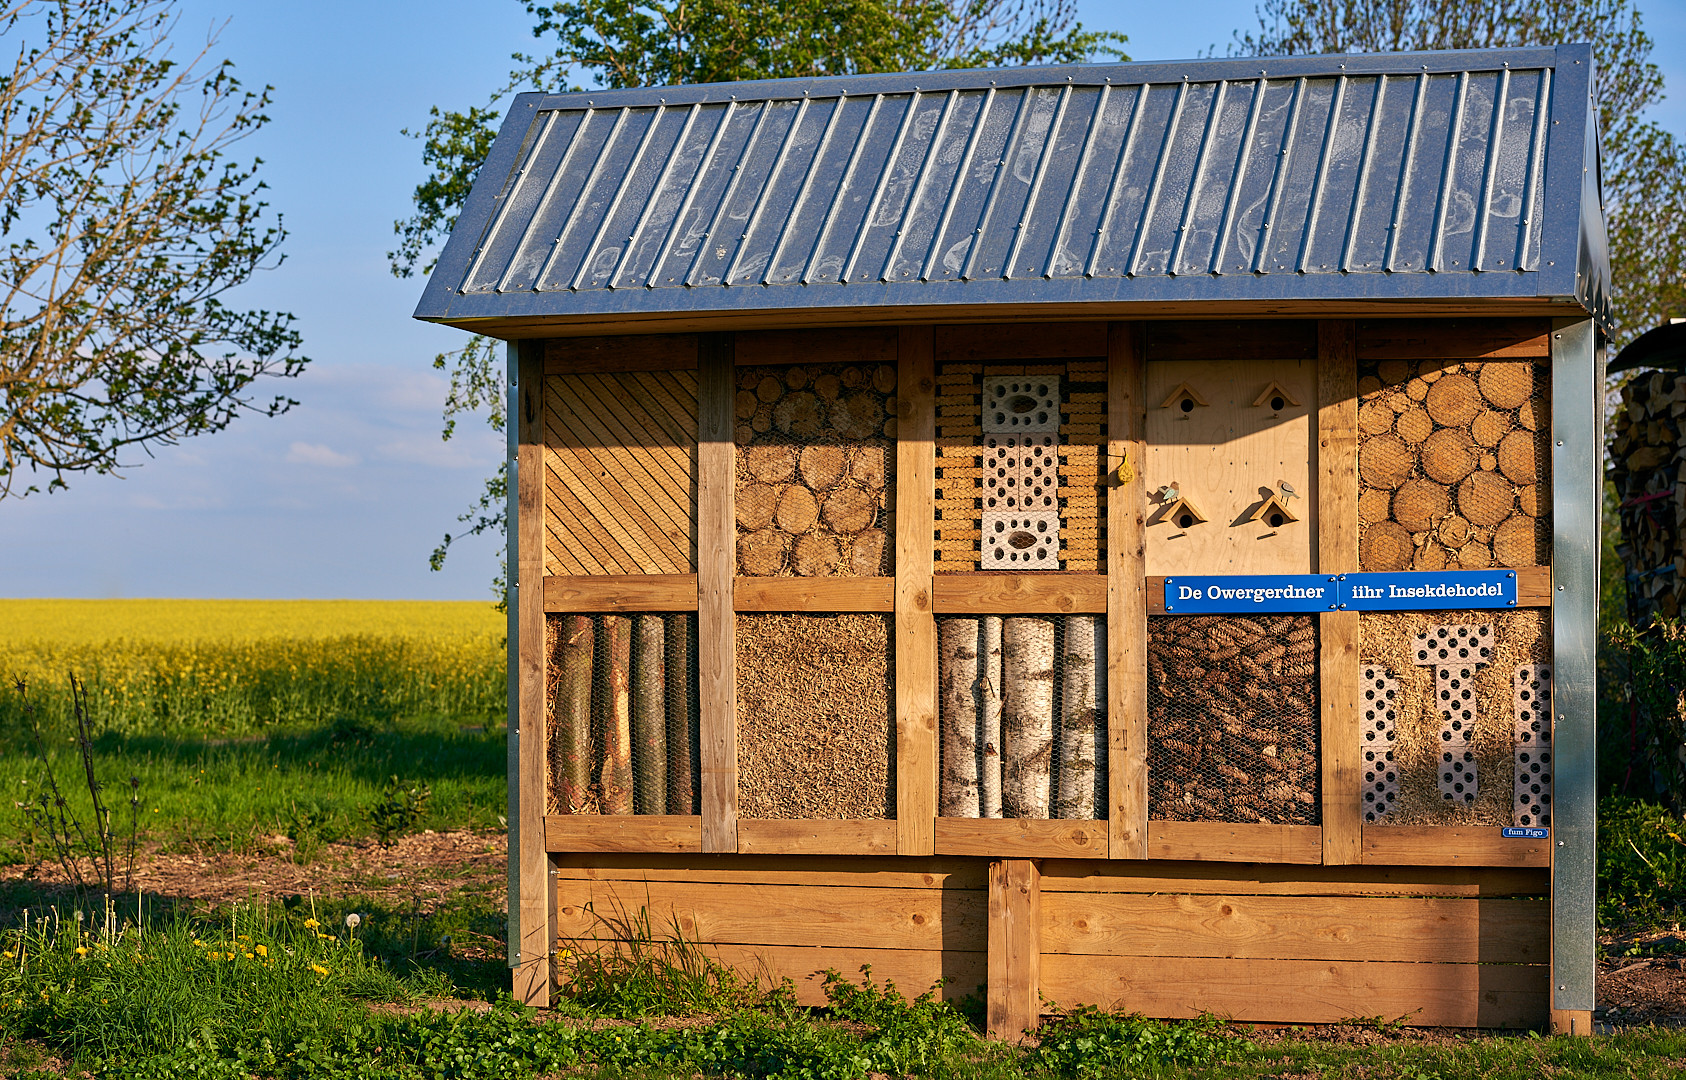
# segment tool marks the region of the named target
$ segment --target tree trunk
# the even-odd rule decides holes
[[[1054,707],[1055,630],[1053,620],[1043,617],[1016,617],[1003,619],[1003,669],[1005,688],[1003,699],[1004,768],[1003,809],[1007,817],[1045,819],[1049,816]]]
[[[979,694],[978,663],[979,623],[978,619],[950,618],[939,623],[939,719],[942,752],[939,797],[939,815],[946,817],[975,818],[979,816],[979,770],[978,747]]]
[[[1058,772],[1059,780],[1055,817],[1093,821],[1096,817],[1098,768],[1105,731],[1105,671],[1104,662],[1105,631],[1102,616],[1084,615],[1064,618],[1064,644],[1061,668],[1062,690]]]
[[[562,617],[557,650],[558,683],[551,741],[553,755],[552,790],[562,814],[572,814],[584,812],[591,804],[592,762],[592,691],[594,627],[591,616],[569,615]]]
[[[1003,776],[1002,751],[1002,617],[987,616],[982,619],[978,688],[980,760],[979,797],[981,818],[999,818],[1003,817],[1002,798]]]
[[[599,718],[602,755],[599,778],[601,809],[603,814],[620,815],[633,813],[633,785],[631,769],[631,717],[629,682],[631,651],[631,620],[625,616],[604,615],[602,619],[603,661],[599,666],[603,674],[599,682]]]
[[[667,780],[668,758],[666,731],[665,685],[665,631],[663,617],[659,615],[637,615],[635,619],[632,646],[632,700],[631,713],[635,812],[641,814],[667,814]]]
[[[691,615],[675,614],[666,616],[664,679],[665,691],[667,766],[667,813],[679,815],[697,814],[697,736],[692,720],[693,712],[691,672]]]

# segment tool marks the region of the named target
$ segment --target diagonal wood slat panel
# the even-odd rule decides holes
[[[662,574],[696,572],[696,380],[693,371],[650,371],[646,372],[555,375],[546,377],[545,411],[547,485],[553,497],[546,499],[546,573]]]

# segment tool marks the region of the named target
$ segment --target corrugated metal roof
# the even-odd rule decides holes
[[[1607,292],[1590,102],[1591,49],[1568,47],[1492,51],[1038,68],[743,83],[519,98],[508,116],[415,314],[440,321],[902,305],[1369,298],[1576,298],[1598,311]]]

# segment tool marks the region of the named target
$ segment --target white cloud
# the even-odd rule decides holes
[[[475,468],[489,471],[496,468],[501,452],[501,438],[490,433],[471,432],[469,438],[458,437],[448,442],[434,438],[400,438],[383,443],[376,452],[379,458],[391,462],[443,468]]]
[[[358,464],[358,459],[354,456],[340,453],[323,444],[317,444],[295,441],[290,446],[284,460],[288,463],[340,468]]]

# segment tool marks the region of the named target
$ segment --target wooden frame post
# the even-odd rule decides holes
[[[512,991],[516,1000],[535,1007],[549,1006],[551,980],[550,879],[544,825],[547,807],[545,710],[546,680],[544,586],[544,454],[543,343],[524,341],[509,344],[509,433],[513,473],[509,486],[515,505],[507,523],[514,597],[508,603],[511,620],[509,743],[511,774],[508,838],[511,887],[509,961],[513,972]]]
[[[1147,699],[1147,603],[1145,569],[1145,355],[1143,327],[1138,323],[1111,323],[1108,328],[1107,571],[1108,769],[1108,856],[1115,859],[1146,859],[1148,807],[1146,765]]]
[[[936,635],[932,602],[934,546],[935,331],[927,325],[904,327],[898,332],[894,643],[896,750],[896,808],[898,852],[904,855],[934,854],[937,803]]]
[[[1319,615],[1319,673],[1322,863],[1330,865],[1356,865],[1362,861],[1362,767],[1359,744],[1360,726],[1359,613],[1333,610]],[[1358,571],[1358,525],[1356,325],[1348,319],[1319,321],[1317,370],[1318,400],[1316,455],[1318,552],[1317,572],[1324,575]]]
[[[735,550],[734,340],[731,334],[707,334],[700,339],[698,357],[697,558],[698,581],[698,649],[702,851],[733,854],[738,850],[734,598]]]
[[[1040,866],[1031,859],[1009,859],[991,862],[988,871],[988,922],[986,1027],[990,1037],[1015,1043],[1038,1023],[1041,1010],[1040,981]]]

